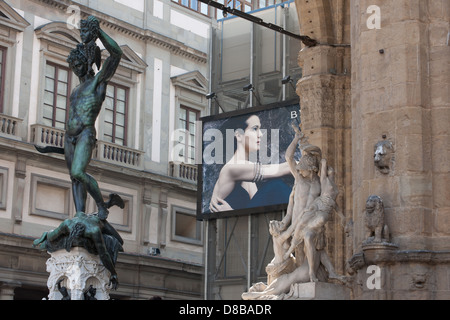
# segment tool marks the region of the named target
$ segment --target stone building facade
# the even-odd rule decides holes
[[[334,1],[320,0],[316,1],[296,0],[302,33],[317,39],[321,44],[316,47],[303,49],[298,56],[303,68],[303,77],[297,84],[305,127],[313,142],[322,147],[324,154],[336,168],[341,195],[339,201],[349,223],[344,231],[335,223],[330,226],[331,242],[328,249],[333,252],[335,265],[354,274],[353,299],[450,299],[449,210],[450,200],[449,139],[450,95],[450,47],[449,41],[450,3],[446,1]],[[377,195],[382,198],[385,209],[385,219],[390,231],[390,242],[398,246],[390,249],[382,248],[368,250],[362,245],[366,238],[364,222],[365,203],[370,195]],[[374,145],[383,140],[390,141],[393,148],[389,172],[381,172],[374,163]],[[375,277],[372,266],[376,266],[378,286],[370,285]]]
[[[111,105],[129,105],[126,125],[114,122],[106,110],[100,116],[98,146],[89,170],[98,179],[105,194],[114,191],[122,195],[127,204],[123,211],[112,211],[111,220],[125,239],[125,253],[121,254],[117,264],[121,285],[113,298],[146,299],[156,295],[169,299],[202,299],[204,284],[207,298],[218,298],[223,284],[208,283],[217,270],[208,270],[203,284],[204,260],[217,258],[211,241],[227,222],[206,226],[195,220],[196,193],[194,155],[185,151],[189,149],[189,117],[207,116],[210,111],[205,96],[208,92],[210,41],[209,30],[216,27],[214,20],[167,0],[129,1],[8,0],[0,2],[1,109],[0,118],[0,299],[41,298],[46,291],[45,262],[49,255],[31,248],[31,240],[74,214],[68,174],[62,156],[37,154],[33,144],[58,145],[63,133],[57,102],[64,98],[64,89],[50,86],[57,76],[63,84],[76,85],[65,78],[65,57],[77,39],[77,32],[69,27],[68,21],[93,14],[99,17],[103,28],[121,45],[125,54],[110,91]],[[298,54],[301,77],[296,86],[300,102],[303,127],[311,142],[320,147],[329,164],[335,168],[340,192],[337,201],[346,218],[346,228],[331,220],[327,227],[327,249],[338,272],[352,276],[352,299],[450,299],[450,155],[449,140],[450,106],[450,3],[446,0],[295,0],[300,33],[320,41],[316,47],[303,47]],[[368,246],[365,222],[366,202],[372,194],[383,199],[385,223],[389,230],[389,245]],[[252,272],[257,261],[249,261],[247,279],[232,279],[233,290],[221,296],[237,299],[257,277]],[[243,243],[257,241],[251,236],[262,232],[261,225],[249,223],[260,218],[255,216],[230,226],[242,231]],[[384,142],[390,145],[387,164],[381,168],[374,160],[375,147]],[[111,114],[124,116],[110,105]]]
[[[196,199],[195,137],[195,121],[207,112],[209,34],[214,20],[201,14],[192,15],[190,10],[170,1],[93,1],[39,0],[21,1],[0,1],[1,106],[0,153],[0,299],[40,299],[48,295],[46,261],[50,255],[32,248],[32,240],[57,226],[65,219],[75,214],[68,171],[63,157],[55,154],[39,154],[33,145],[62,147],[68,96],[79,81],[68,68],[67,56],[79,41],[78,21],[92,15],[99,19],[102,29],[120,45],[124,54],[117,72],[109,84],[107,96],[96,124],[98,142],[88,171],[98,182],[106,198],[110,192],[118,193],[125,201],[125,209],[111,208],[108,220],[119,231],[126,243],[116,265],[119,278],[119,290],[110,294],[113,299],[147,299],[157,296],[167,299],[201,299],[203,271],[203,225],[195,217]],[[97,209],[92,199],[88,196],[87,211],[93,212]]]

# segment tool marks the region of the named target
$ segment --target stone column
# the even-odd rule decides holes
[[[336,171],[336,182],[339,188],[337,202],[344,215],[350,219],[352,207],[351,172],[352,161],[351,156],[351,125],[352,121],[351,106],[351,59],[349,21],[349,9],[342,0],[331,1],[323,0],[307,1],[295,0],[300,23],[300,34],[308,36],[318,41],[319,45],[312,47],[305,47],[300,51],[298,59],[299,65],[302,69],[302,77],[297,84],[297,93],[300,98],[302,129],[309,138],[310,143],[321,148],[323,156]],[[327,224],[327,250],[332,258],[334,266],[339,273],[344,273],[345,261],[353,254],[347,250],[345,231],[336,218]]]
[[[102,264],[99,257],[91,254],[82,248],[76,247],[69,252],[65,250],[60,250],[51,254],[51,256],[47,261],[47,270],[50,274],[47,283],[49,290],[49,300],[61,300],[63,295],[59,292],[57,282],[63,279],[61,286],[67,289],[71,300],[84,300],[83,293],[87,291],[91,284],[96,290],[95,298],[98,300],[109,300],[109,283],[110,273]]]
[[[14,300],[14,290],[17,288],[22,286],[21,282],[15,281],[3,281],[5,282],[0,282],[0,300]]]
[[[16,224],[22,224],[23,201],[25,185],[26,171],[26,162],[21,155],[18,155],[15,170],[15,176],[13,193],[16,200],[13,204],[13,216]]]
[[[159,198],[159,203],[158,224],[159,228],[157,236],[158,240],[158,246],[162,248],[166,247],[166,237],[167,239],[166,231],[166,227],[168,216],[168,204],[167,199],[168,195],[168,191],[163,189],[160,193]]]
[[[350,101],[350,70],[344,67],[343,61],[349,58],[349,48],[341,48],[323,45],[311,48],[304,48],[299,55],[299,63],[303,71],[303,76],[297,84],[297,93],[300,98],[302,129],[309,138],[310,143],[321,148],[323,156],[336,171],[336,182],[339,188],[339,195],[336,201],[346,217],[351,215],[351,190],[347,185],[352,183],[350,175],[351,169],[351,124]],[[335,219],[328,224],[328,250],[333,257],[336,268],[339,272],[343,272],[345,259],[348,255],[345,251],[345,243],[344,228]]]

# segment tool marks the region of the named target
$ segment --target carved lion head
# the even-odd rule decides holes
[[[391,165],[392,156],[394,152],[394,150],[392,142],[387,140],[385,140],[377,143],[374,147],[374,161],[375,165],[380,171],[381,172],[386,174],[389,173]]]

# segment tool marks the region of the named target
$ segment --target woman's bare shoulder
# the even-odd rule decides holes
[[[229,162],[225,164],[221,170],[220,176],[223,177],[225,176],[230,178],[234,180],[235,179],[243,178],[243,176],[252,175],[254,175],[254,170],[255,164],[251,162],[247,161],[244,161],[240,162]]]

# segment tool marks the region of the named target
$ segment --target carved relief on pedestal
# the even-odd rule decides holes
[[[49,290],[49,300],[62,300],[63,297],[67,300],[84,300],[87,293],[92,292],[94,289],[89,290],[91,286],[95,289],[95,298],[98,300],[109,300],[109,285],[110,273],[101,262],[98,256],[88,253],[85,249],[79,248],[73,248],[70,252],[64,250],[60,250],[51,254],[51,256],[47,261],[47,270],[50,274],[47,283]],[[63,293],[67,292],[67,297]]]

